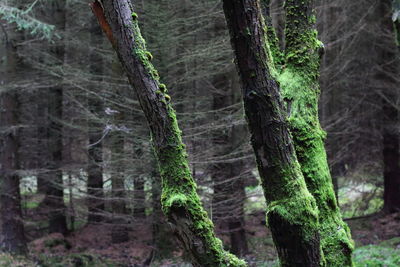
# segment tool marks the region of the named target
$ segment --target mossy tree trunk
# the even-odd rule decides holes
[[[153,57],[146,49],[145,42],[141,35],[138,23],[138,15],[134,13],[130,0],[106,0],[101,4],[97,1],[92,4],[92,8],[99,20],[113,45],[126,72],[132,86],[135,90],[151,131],[152,139],[158,162],[162,179],[162,208],[168,219],[174,227],[176,235],[190,257],[194,266],[247,266],[244,262],[223,250],[222,242],[215,237],[212,224],[203,208],[199,197],[196,191],[196,185],[193,179],[189,168],[185,146],[182,142],[181,133],[177,123],[175,112],[170,103],[170,98],[166,93],[165,85],[160,84],[158,74],[150,61]]]
[[[296,152],[308,189],[314,197],[318,205],[321,237],[321,245],[328,266],[352,266],[351,256],[353,248],[349,227],[343,222],[337,202],[333,186],[324,145],[325,134],[320,125],[318,114],[318,101],[320,93],[319,82],[319,76],[320,58],[323,47],[322,43],[318,40],[315,25],[316,20],[313,0],[286,0],[285,7],[286,18],[285,41],[285,64],[279,77],[283,97],[286,103],[289,119],[289,125],[294,141]]]
[[[260,4],[258,0],[224,0],[223,5],[230,32],[232,45],[235,51],[237,65],[241,79],[244,107],[251,135],[251,141],[255,154],[264,192],[268,206],[267,211],[267,217],[282,266],[323,266],[323,261],[320,251],[320,242],[318,228],[318,213],[315,201],[307,189],[296,155],[286,118],[283,102],[279,94],[279,86],[274,77],[275,72],[272,61],[271,54],[266,41],[267,30],[262,17]]]
[[[1,217],[0,250],[10,253],[23,254],[27,252],[26,240],[24,232],[24,227],[22,218],[19,176],[17,172],[19,168],[19,155],[18,151],[19,145],[18,113],[19,113],[18,93],[7,88],[7,84],[11,84],[16,79],[18,58],[16,49],[9,40],[6,40],[6,54],[4,62],[4,67],[1,73],[2,79],[6,86],[2,91],[0,97],[0,215]]]
[[[158,171],[155,168],[150,171],[152,178],[152,198],[151,202],[153,210],[152,213],[152,240],[153,248],[151,256],[153,260],[158,260],[173,257],[173,253],[174,251],[170,248],[176,247],[176,243],[171,232],[168,224],[164,215],[162,211],[162,207],[160,202],[161,194],[161,178]],[[156,166],[156,162],[154,157],[151,162]]]

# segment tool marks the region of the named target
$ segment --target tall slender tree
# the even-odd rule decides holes
[[[3,88],[0,93],[0,215],[1,217],[0,250],[11,253],[24,254],[27,252],[27,248],[21,209],[20,184],[19,185],[20,178],[18,173],[19,167],[19,122],[18,115],[19,111],[18,94],[14,89],[7,88],[17,77],[19,59],[17,55],[16,46],[12,44],[11,40],[6,39],[5,58],[1,67],[2,81]]]
[[[88,223],[97,223],[103,220],[102,212],[104,212],[105,207],[104,202],[103,179],[103,124],[101,120],[103,111],[101,86],[97,86],[101,81],[103,70],[103,61],[101,56],[96,49],[101,42],[102,31],[95,19],[92,17],[91,24],[90,38],[92,49],[89,56],[90,58],[90,70],[93,78],[92,79],[91,91],[88,97],[88,104],[91,115],[88,120],[88,133],[89,145],[88,149],[87,186],[88,199],[87,197],[88,213]]]
[[[55,77],[54,86],[49,88],[48,117],[49,122],[48,129],[48,144],[47,148],[50,153],[50,160],[47,165],[48,178],[46,190],[46,196],[44,201],[49,209],[49,229],[50,233],[57,232],[65,234],[68,230],[66,220],[66,207],[64,201],[64,196],[62,162],[63,143],[62,128],[63,104],[63,91],[62,78]],[[61,0],[63,1],[52,2],[50,8],[55,24],[61,31],[65,30],[66,20],[66,0]],[[65,45],[61,40],[51,47],[51,51],[56,60],[56,64],[60,66],[64,63]]]
[[[125,218],[126,214],[125,191],[125,177],[126,175],[124,163],[125,148],[124,150],[125,138],[121,131],[114,131],[111,136],[111,160],[112,172],[111,176],[112,190],[112,197],[113,227],[111,236],[113,243],[119,243],[129,241],[128,228],[124,225],[128,222]],[[126,116],[124,116],[124,111],[117,109],[113,121],[116,127],[120,127],[124,122]],[[117,92],[118,95],[124,95]]]
[[[243,160],[235,160],[231,163],[228,159],[227,162],[219,162],[212,165],[211,175],[214,183],[213,190],[213,220],[218,228],[223,232],[229,233],[231,249],[232,253],[239,256],[244,256],[249,252],[246,238],[244,214],[243,204],[246,197],[243,179],[241,175],[245,166]],[[223,127],[219,130],[215,131],[213,139],[214,147],[219,148],[215,156],[219,156],[234,153],[236,148],[240,147],[240,143],[244,135],[243,126],[232,126],[230,127]],[[224,73],[216,76],[213,80],[214,89],[213,98],[213,109],[220,112],[216,112],[215,120],[220,120],[221,114],[223,109],[228,107],[234,103],[235,94],[231,84],[227,75],[232,73]]]
[[[376,42],[376,50],[378,53],[378,68],[377,77],[379,84],[385,87],[376,89],[382,97],[382,127],[383,149],[384,185],[384,211],[390,213],[396,212],[400,211],[400,136],[398,128],[400,119],[400,115],[398,109],[397,102],[399,98],[399,80],[400,62],[399,51],[396,46],[396,32],[395,25],[392,20],[392,4],[390,0],[380,0],[377,6],[376,17],[378,18],[382,35],[380,42]]]

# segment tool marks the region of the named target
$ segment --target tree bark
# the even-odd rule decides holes
[[[94,84],[91,87],[92,91],[88,98],[89,111],[93,115],[88,118],[88,132],[89,146],[88,150],[87,185],[87,189],[88,223],[100,223],[103,219],[103,214],[105,207],[104,201],[103,180],[103,125],[101,121],[101,114],[103,114],[103,107],[101,97],[101,87]],[[93,76],[92,83],[101,82],[98,78],[103,72],[103,61],[101,57],[95,49],[102,39],[102,31],[94,18],[91,22],[92,27],[90,33],[90,39],[92,47],[92,50],[89,56],[90,58],[90,71]]]
[[[320,252],[318,213],[315,201],[308,191],[298,163],[286,118],[283,103],[280,97],[278,84],[273,76],[275,71],[273,65],[270,51],[268,49],[266,26],[262,18],[260,3],[256,0],[224,0],[223,5],[225,14],[230,32],[232,45],[235,51],[237,65],[242,84],[242,92],[246,116],[251,136],[251,142],[254,150],[267,204],[267,217],[282,266],[322,266],[323,262]]]
[[[48,92],[49,96],[48,119],[50,120],[48,130],[48,149],[50,153],[50,160],[47,165],[47,173],[46,177],[48,177],[46,189],[46,196],[44,201],[45,205],[49,210],[49,232],[52,233],[58,232],[59,233],[66,234],[68,230],[66,220],[66,207],[64,202],[63,185],[62,157],[63,147],[62,125],[63,111],[63,90],[62,79],[58,78],[55,78],[54,87],[50,88]],[[66,1],[60,1],[51,5],[51,11],[53,15],[55,25],[61,30],[65,30],[66,18]],[[65,45],[60,41],[51,48],[52,53],[58,61],[61,66],[64,61]]]
[[[244,188],[244,184],[241,175],[244,165],[243,160],[238,160],[233,162],[214,163],[211,170],[211,174],[214,186],[212,205],[213,213],[213,220],[216,226],[221,232],[228,233],[230,238],[231,252],[238,256],[243,256],[248,254],[248,248],[244,226],[245,226],[244,213],[243,207],[246,195]],[[214,147],[218,150],[215,156],[219,156],[229,154],[238,146],[238,141],[243,135],[243,130],[237,129],[240,127],[231,126],[227,126],[215,132],[213,138]],[[233,104],[234,93],[229,86],[229,81],[225,74],[221,74],[214,78],[213,84],[215,92],[213,92],[213,108],[216,114],[215,118],[216,122],[220,119],[217,110],[221,110]]]
[[[160,201],[161,195],[161,178],[157,170],[154,168],[152,172],[152,205],[153,209],[152,216],[152,245],[153,243],[152,259],[158,260],[165,258],[170,258],[173,256],[173,252],[171,248],[176,247],[176,243],[173,239],[173,234],[170,230],[169,226],[163,213]],[[150,161],[156,165],[155,157],[154,159]]]
[[[113,243],[120,243],[125,242],[129,240],[128,229],[126,226],[127,222],[125,219],[126,214],[125,191],[124,181],[125,181],[123,156],[124,158],[124,143],[125,145],[124,136],[119,132],[113,132],[111,138],[111,154],[112,164],[111,162],[112,170],[111,178],[112,186],[112,202],[113,224],[112,231],[111,235]],[[120,111],[115,115],[114,124],[118,126],[123,122],[124,118],[124,114]]]
[[[10,253],[23,254],[27,253],[26,238],[25,238],[21,207],[21,202],[19,182],[19,176],[17,172],[19,168],[19,152],[18,154],[19,142],[18,115],[19,111],[18,96],[17,92],[5,89],[0,96],[0,190],[0,213],[1,219],[0,250]],[[16,78],[18,59],[16,49],[7,39],[6,50],[4,80],[5,84],[10,83]]]
[[[143,219],[146,217],[145,210],[145,199],[146,201],[144,187],[144,182],[143,178],[139,177],[135,177],[133,182],[134,184],[134,206],[133,213],[135,218],[139,219]]]
[[[149,125],[162,179],[162,204],[163,210],[172,225],[179,240],[189,255],[194,266],[247,266],[244,262],[223,250],[222,242],[215,237],[212,224],[202,206],[196,191],[196,186],[189,168],[185,146],[182,142],[181,132],[178,126],[175,112],[170,103],[170,98],[166,93],[166,87],[159,82],[158,74],[150,61],[153,57],[146,49],[145,42],[140,33],[137,16],[128,0],[106,0],[101,4],[97,1],[92,4],[92,8],[110,41],[113,45],[126,72],[130,82],[136,93]]]
[[[382,111],[383,115],[382,126],[383,148],[384,186],[384,205],[383,210],[388,213],[400,212],[400,136],[398,128],[399,124],[399,112],[395,101],[399,98],[398,92],[399,86],[397,79],[399,72],[399,52],[396,46],[396,29],[391,17],[392,13],[391,0],[380,0],[377,14],[379,19],[380,27],[384,34],[384,38],[379,43],[376,49],[379,54],[379,70],[377,76],[378,80],[384,85],[382,104]]]
[[[318,40],[315,25],[316,20],[313,0],[287,0],[285,4],[286,20],[285,38],[286,42],[285,57],[285,67],[279,77],[283,97],[286,102],[290,129],[293,136],[296,152],[308,189],[314,197],[318,206],[322,249],[328,266],[352,266],[352,260],[351,255],[353,248],[349,227],[343,222],[337,203],[324,147],[325,134],[320,125],[318,115],[319,83],[319,72],[322,43]]]
[[[111,179],[112,181],[112,202],[113,222],[112,233],[111,235],[113,243],[118,243],[125,242],[129,240],[128,230],[126,226],[127,222],[125,219],[126,211],[125,198],[124,175],[123,167],[121,160],[123,156],[124,152],[124,138],[115,133],[112,137],[113,139],[111,150],[112,150],[112,158],[113,170]]]

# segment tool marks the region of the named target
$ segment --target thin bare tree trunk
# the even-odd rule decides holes
[[[88,223],[97,223],[103,221],[103,214],[105,207],[104,201],[103,180],[103,125],[101,122],[101,114],[104,114],[101,97],[101,87],[97,85],[92,85],[91,87],[92,91],[88,98],[89,109],[92,115],[88,120],[88,132],[89,146],[88,150],[87,185],[87,189]],[[99,83],[102,81],[98,78],[103,72],[103,61],[101,57],[95,49],[101,40],[102,35],[102,31],[94,18],[91,22],[92,27],[90,34],[91,44],[93,49],[90,54],[90,70],[93,77],[92,83],[98,82]]]
[[[395,25],[392,20],[392,8],[390,0],[380,0],[377,9],[376,15],[378,19],[383,33],[383,37],[377,45],[376,50],[379,54],[379,68],[377,78],[384,86],[382,103],[382,113],[383,117],[382,124],[383,149],[384,181],[384,205],[383,210],[389,213],[400,212],[400,134],[398,129],[400,118],[397,103],[399,96],[398,92],[399,88],[399,84],[398,80],[400,67],[399,60],[399,52],[396,46],[396,32]]]
[[[1,219],[0,250],[12,253],[21,254],[25,254],[27,251],[26,241],[22,216],[20,191],[19,182],[20,177],[17,172],[19,169],[19,152],[18,154],[19,143],[18,114],[19,112],[18,93],[9,89],[5,89],[0,96],[0,190],[0,213]],[[11,84],[17,77],[17,70],[18,58],[15,47],[7,39],[6,50],[6,57],[4,68],[4,78],[5,84]]]
[[[55,85],[49,89],[48,95],[49,99],[48,114],[48,120],[50,120],[47,131],[48,137],[47,148],[50,153],[50,160],[47,165],[47,170],[46,179],[47,177],[46,196],[44,202],[46,207],[49,209],[49,232],[51,233],[58,232],[64,234],[68,232],[66,220],[66,207],[64,202],[63,183],[62,159],[63,145],[62,127],[63,109],[63,91],[62,78],[55,78]],[[51,4],[51,10],[56,26],[61,30],[65,30],[66,20],[66,0]],[[55,56],[58,65],[64,64],[65,46],[63,43],[56,43],[51,49],[52,54]]]

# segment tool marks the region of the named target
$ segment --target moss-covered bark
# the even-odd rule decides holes
[[[192,177],[189,167],[185,147],[182,142],[181,135],[173,108],[170,103],[170,98],[166,93],[167,91],[165,85],[160,84],[158,74],[151,62],[152,56],[146,49],[145,42],[140,33],[138,22],[138,15],[134,13],[129,0],[103,0],[104,13],[94,10],[117,53],[121,62],[127,73],[130,82],[136,93],[149,125],[162,179],[162,209],[173,226],[176,234],[181,243],[190,257],[194,266],[246,266],[245,262],[223,250],[222,242],[216,237],[213,231],[213,226],[202,206],[200,199],[196,192],[196,185]],[[102,8],[98,2],[94,2],[93,9]]]
[[[242,92],[245,112],[251,135],[251,142],[254,150],[267,204],[267,218],[279,256],[282,266],[323,266],[324,262],[320,252],[319,228],[317,207],[314,198],[308,191],[297,160],[289,129],[283,104],[279,92],[279,87],[274,76],[277,74],[267,38],[268,30],[262,18],[261,9],[258,0],[224,0],[223,5],[226,18],[230,32],[232,45],[235,51],[237,65],[242,84]]]
[[[277,71],[281,70],[282,66],[284,62],[284,56],[283,52],[280,47],[279,40],[276,33],[274,26],[273,28],[272,20],[270,12],[271,7],[271,1],[269,0],[260,0],[260,3],[264,20],[265,22],[266,36],[269,49],[271,56],[270,60],[272,60],[274,64],[275,70]]]
[[[312,0],[287,0],[285,4],[286,18],[286,27],[285,38],[286,42],[285,61],[285,66],[278,78],[287,107],[290,129],[293,136],[296,152],[308,189],[314,197],[318,206],[322,249],[328,266],[352,266],[351,254],[353,249],[353,244],[348,226],[342,220],[335,195],[324,146],[325,133],[321,128],[318,116],[318,101],[320,92],[318,79],[319,75],[320,52],[323,47],[322,43],[318,40],[315,28],[315,17]]]

